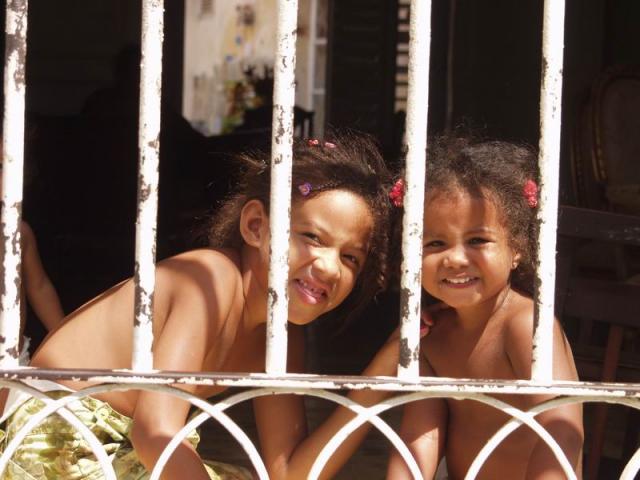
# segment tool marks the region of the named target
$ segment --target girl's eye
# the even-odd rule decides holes
[[[482,245],[490,242],[489,241],[489,240],[485,238],[478,237],[474,237],[469,240],[469,243],[473,245]]]
[[[432,240],[425,243],[424,248],[438,248],[444,246],[444,242],[440,240]]]
[[[348,262],[357,267],[359,267],[360,263],[360,262],[359,258],[354,255],[345,254],[343,256],[347,261]]]
[[[304,232],[303,231],[302,236],[310,240],[314,243],[320,244],[320,240],[319,238],[316,234],[309,232]]]

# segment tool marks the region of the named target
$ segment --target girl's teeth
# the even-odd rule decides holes
[[[447,279],[447,280],[449,283],[460,284],[466,283],[472,280],[468,276],[467,278],[457,279]]]
[[[323,291],[315,288],[314,288],[308,284],[308,283],[303,280],[300,280],[301,285],[306,289],[315,294],[321,294],[322,292]]]

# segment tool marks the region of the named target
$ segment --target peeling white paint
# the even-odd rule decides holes
[[[142,36],[141,43],[142,55],[140,89],[139,134],[139,151],[138,206],[136,226],[135,305],[135,314],[133,336],[132,369],[139,371],[149,371],[153,369],[153,356],[152,352],[153,340],[153,305],[155,282],[156,241],[158,197],[161,102],[163,28],[164,0],[144,0],[142,8]]]
[[[409,62],[409,78],[406,133],[407,143],[406,170],[405,177],[406,195],[404,206],[402,245],[403,257],[401,272],[401,349],[398,370],[398,377],[404,379],[417,379],[419,375],[418,353],[419,347],[421,284],[423,212],[425,172],[425,154],[427,134],[428,98],[431,22],[431,0],[413,0],[411,4]]]
[[[555,276],[557,217],[559,184],[559,169],[561,129],[562,79],[565,0],[544,0],[542,78],[540,100],[540,123],[539,166],[541,183],[540,198],[537,217],[539,225],[537,277],[536,314],[534,330],[532,365],[532,378],[545,382],[552,378],[553,353],[552,349],[555,293]]]
[[[293,109],[295,98],[295,75],[297,12],[297,0],[278,0],[277,49],[274,67],[274,100],[272,128],[270,219],[270,267],[268,279],[268,296],[266,360],[266,371],[273,374],[281,374],[286,372],[287,355],[288,281],[288,258],[290,223],[291,181],[293,129]]]
[[[2,281],[0,304],[0,367],[7,368],[18,366],[21,305],[21,247],[20,230],[23,182],[25,108],[25,71],[28,0],[16,0],[6,3],[6,55],[4,75],[4,102],[2,167],[2,239],[3,245],[1,253]]]

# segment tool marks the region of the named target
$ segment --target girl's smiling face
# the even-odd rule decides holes
[[[429,194],[425,202],[422,277],[422,286],[430,294],[456,309],[472,308],[495,298],[508,287],[511,271],[517,267],[520,256],[511,246],[509,234],[501,218],[501,213],[489,196],[479,197],[473,196],[461,189],[438,190]]]
[[[289,320],[297,324],[305,324],[338,306],[351,292],[367,258],[370,239],[374,223],[373,217],[367,204],[361,197],[351,192],[342,190],[330,190],[303,201],[296,202],[292,207],[290,248],[289,255]]]
[[[296,202],[292,205],[291,228],[289,259],[289,319],[292,323],[305,324],[340,305],[352,291],[367,259],[374,220],[368,205],[360,196],[346,190],[329,190],[305,200]]]

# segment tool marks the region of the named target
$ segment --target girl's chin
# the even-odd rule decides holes
[[[476,295],[467,295],[455,294],[457,292],[453,292],[454,294],[443,294],[442,292],[438,292],[438,295],[431,295],[433,296],[450,307],[454,309],[473,307],[481,303],[483,300]]]

